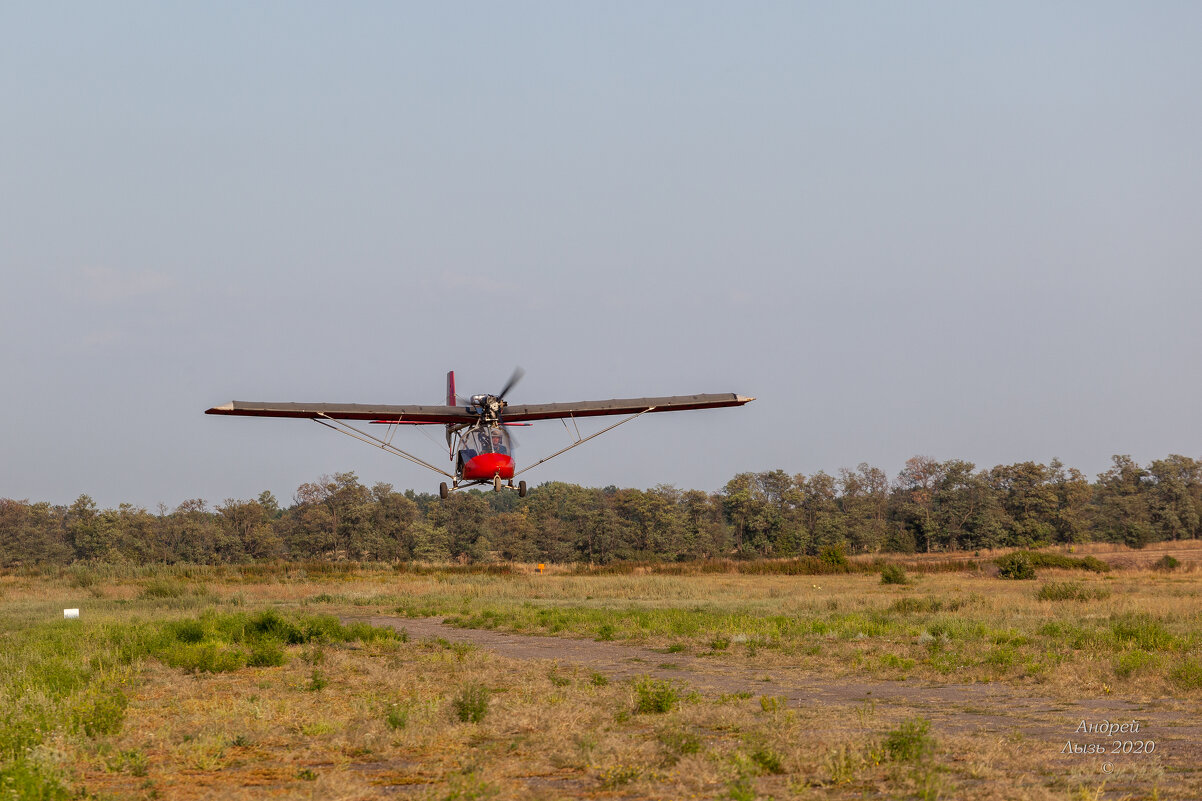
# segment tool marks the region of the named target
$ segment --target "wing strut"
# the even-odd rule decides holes
[[[346,423],[329,417],[323,413],[311,418],[316,422],[333,430],[343,433],[367,444],[375,445],[388,452],[401,457],[454,480],[454,476],[394,446],[387,442],[360,430]]]
[[[611,425],[583,439],[579,439],[571,445],[538,461],[523,469],[514,473],[514,477],[523,473],[596,437],[611,430],[624,423],[632,420],[646,413],[653,411],[656,407],[650,406]],[[575,426],[575,421],[573,417],[573,423]]]

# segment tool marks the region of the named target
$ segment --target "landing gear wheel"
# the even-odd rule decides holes
[[[502,482],[499,474],[494,476],[493,487],[494,485],[494,492],[500,492],[502,486]]]
[[[518,491],[519,497],[526,498],[527,490],[527,486],[525,480],[520,480],[518,486]]]
[[[441,498],[445,500],[449,497],[449,491],[448,486],[446,482],[441,482],[439,493]]]

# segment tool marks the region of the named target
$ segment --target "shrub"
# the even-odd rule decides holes
[[[842,547],[837,545],[822,546],[819,552],[819,560],[833,572],[846,572],[850,571],[851,567],[850,563],[845,554]]]
[[[290,644],[298,644],[305,641],[303,634],[297,626],[286,620],[275,609],[266,609],[251,619],[249,629],[261,637],[267,637]]]
[[[1030,580],[1035,578],[1035,571],[1028,553],[1023,551],[1017,551],[1001,557],[997,560],[999,578],[1013,580]]]
[[[881,570],[881,584],[886,585],[904,585],[910,582],[904,567],[898,564],[890,563],[884,566]]]
[[[1018,550],[994,560],[999,568],[999,578],[1034,578],[1033,568],[1050,568],[1084,570],[1097,573],[1109,572],[1112,568],[1109,564],[1092,556],[1077,558],[1053,552]],[[1024,561],[1032,570],[1029,576],[1011,575],[1016,571],[1020,573],[1026,572],[1022,565]]]
[[[868,566],[853,565],[838,548],[829,546],[822,548],[822,556],[803,556],[792,559],[780,560],[756,560],[737,564],[737,572],[744,574],[759,575],[773,574],[778,575],[825,575],[851,572],[859,568],[865,571],[869,570]]]
[[[1174,570],[1180,566],[1180,562],[1170,555],[1165,555],[1163,556],[1152,565],[1153,569],[1166,572]]]
[[[287,660],[287,656],[282,647],[278,642],[271,640],[262,640],[252,644],[250,654],[247,659],[247,665],[258,667],[272,667],[284,665]]]
[[[636,713],[645,714],[661,714],[671,711],[679,701],[679,694],[677,690],[670,682],[645,676],[636,681],[634,688],[637,696],[635,709]]]
[[[487,713],[491,694],[487,686],[473,682],[463,686],[452,701],[452,706],[456,716],[461,722],[479,723],[484,719]]]
[[[1102,600],[1110,596],[1109,590],[1103,587],[1087,587],[1078,582],[1069,582],[1051,582],[1042,586],[1035,596],[1038,600],[1061,601],[1070,600],[1081,601]]]
[[[935,749],[935,740],[929,733],[930,721],[920,716],[904,721],[899,727],[888,732],[884,742],[884,749],[891,761],[900,762],[920,762]]]
[[[1015,551],[1015,553],[1024,553],[1030,561],[1033,567],[1045,567],[1049,568],[1085,570],[1098,573],[1110,572],[1111,568],[1109,564],[1090,555],[1080,558],[1071,557],[1054,552],[1034,551]]]

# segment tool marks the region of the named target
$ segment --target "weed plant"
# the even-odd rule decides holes
[[[930,721],[922,717],[915,717],[902,722],[900,726],[888,732],[883,743],[884,750],[890,760],[897,762],[917,763],[932,755],[936,745],[935,739],[929,734]]]
[[[680,699],[680,694],[676,687],[670,682],[642,675],[634,684],[636,697],[635,712],[641,714],[661,714],[669,712],[676,707]]]
[[[780,696],[769,696],[765,695],[760,697],[760,705],[763,712],[772,713],[785,709],[787,706],[787,698]]]
[[[409,719],[409,710],[407,706],[397,704],[393,704],[389,709],[385,717],[385,721],[389,728],[395,730],[402,730],[408,725]]]
[[[666,728],[657,733],[657,738],[667,753],[672,764],[681,757],[699,753],[702,748],[702,738],[691,731],[674,728]]]
[[[462,722],[479,723],[483,721],[488,711],[491,693],[487,687],[477,682],[469,682],[461,687],[459,691],[452,700],[452,707],[456,718]]]

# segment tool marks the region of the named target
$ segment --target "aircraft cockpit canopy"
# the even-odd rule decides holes
[[[476,454],[491,453],[510,455],[512,451],[510,436],[503,426],[496,426],[486,427],[482,426],[472,429],[464,435],[461,447],[465,449],[475,451]]]

